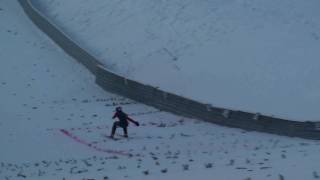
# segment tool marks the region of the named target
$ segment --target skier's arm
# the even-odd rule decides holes
[[[118,116],[117,112],[113,115],[112,119],[114,119]]]
[[[139,122],[138,122],[134,120],[129,117],[127,117],[127,120],[133,123],[137,126],[139,126]]]

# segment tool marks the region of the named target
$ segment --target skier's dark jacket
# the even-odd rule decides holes
[[[136,124],[136,122],[130,118],[129,118],[127,114],[121,111],[116,111],[116,112],[112,118],[115,119],[113,118],[118,118],[120,123],[120,126],[127,127],[129,123],[128,124],[128,120]]]

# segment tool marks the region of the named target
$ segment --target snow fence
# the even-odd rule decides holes
[[[106,69],[99,60],[78,45],[45,16],[28,0],[18,0],[21,5],[28,16],[38,28],[42,30],[46,34],[60,47],[69,55],[89,69],[96,77],[96,83],[107,91],[123,96],[168,112],[183,116],[202,120],[213,123],[230,127],[239,128],[246,130],[264,132],[295,137],[320,140],[320,122],[300,122],[277,118],[258,114],[213,107],[211,105],[205,104],[161,90],[157,88],[134,81],[118,75]]]

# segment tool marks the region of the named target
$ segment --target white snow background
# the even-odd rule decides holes
[[[94,84],[94,77],[83,67],[67,56],[40,31],[30,22],[17,2],[10,0],[0,0],[0,130],[0,179],[9,180],[64,180],[113,179],[117,180],[126,179],[135,180],[148,179],[183,179],[187,180],[202,179],[206,180],[213,179],[225,180],[274,179],[307,180],[318,179],[320,174],[319,163],[320,142],[296,138],[292,138],[222,127],[196,120],[175,116],[121,97],[106,92]],[[112,141],[104,136],[110,133],[114,108],[120,104],[131,117],[140,122],[141,127],[129,126],[129,140],[121,137],[122,131],[118,130],[117,135],[118,141]],[[116,153],[100,152],[92,147],[126,152],[133,156],[124,156]],[[61,129],[69,132],[75,137],[87,142],[90,146],[84,145],[61,133]]]

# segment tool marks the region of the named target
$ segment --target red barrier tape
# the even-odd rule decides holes
[[[97,146],[91,144],[80,138],[75,135],[64,129],[60,129],[60,132],[64,134],[66,136],[81,144],[86,146],[96,151],[100,152],[113,154],[125,156],[132,156],[131,154],[123,152],[124,151],[119,151],[108,149],[101,148]]]

